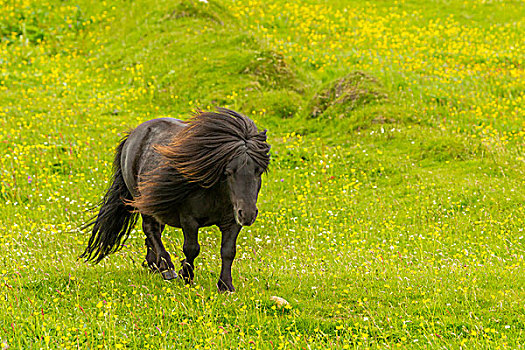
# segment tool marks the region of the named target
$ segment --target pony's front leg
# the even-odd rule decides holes
[[[183,250],[185,255],[185,259],[181,263],[183,268],[179,271],[179,275],[183,278],[186,283],[192,283],[194,276],[194,260],[198,255],[200,251],[200,246],[198,242],[198,231],[199,227],[197,221],[190,217],[186,217],[181,220],[181,225],[184,237]]]
[[[220,277],[217,285],[219,292],[234,292],[235,289],[232,283],[231,271],[231,267],[236,254],[236,241],[239,233],[242,227],[236,223],[234,223],[220,228],[222,234],[221,247],[221,257],[222,263]]]

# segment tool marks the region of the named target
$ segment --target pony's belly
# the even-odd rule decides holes
[[[174,213],[169,215],[170,216],[155,216],[155,217],[160,223],[165,224],[172,227],[181,228],[179,212],[175,212]]]

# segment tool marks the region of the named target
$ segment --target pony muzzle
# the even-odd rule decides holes
[[[256,207],[248,209],[242,208],[235,209],[235,218],[237,223],[242,226],[251,226],[255,221],[258,214],[258,209]]]

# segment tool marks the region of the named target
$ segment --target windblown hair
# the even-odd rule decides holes
[[[269,154],[270,146],[266,141],[266,131],[259,132],[252,120],[234,111],[220,107],[216,112],[204,112],[198,111],[187,123],[187,127],[177,133],[169,144],[164,146],[157,146],[156,150],[161,154],[164,160],[160,166],[142,178],[138,187],[140,195],[131,203],[140,213],[152,215],[168,214],[171,208],[187,198],[189,194],[199,188],[210,188],[217,184],[223,177],[225,169],[232,159],[244,155],[248,156],[262,169],[266,171],[269,164]]]

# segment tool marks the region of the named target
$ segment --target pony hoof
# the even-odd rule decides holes
[[[221,293],[233,293],[235,292],[235,288],[234,286],[230,284],[229,286],[221,281],[219,281],[218,285],[217,283],[218,292]]]
[[[158,269],[154,263],[149,263],[146,261],[145,260],[142,264],[142,267],[151,270],[153,272],[158,272]]]
[[[173,270],[167,270],[162,272],[161,273],[161,274],[164,280],[172,280],[177,278],[178,277],[175,271]]]
[[[184,270],[180,270],[178,273],[178,275],[185,283],[186,284],[191,284],[193,282],[193,278],[189,276],[188,275]]]

